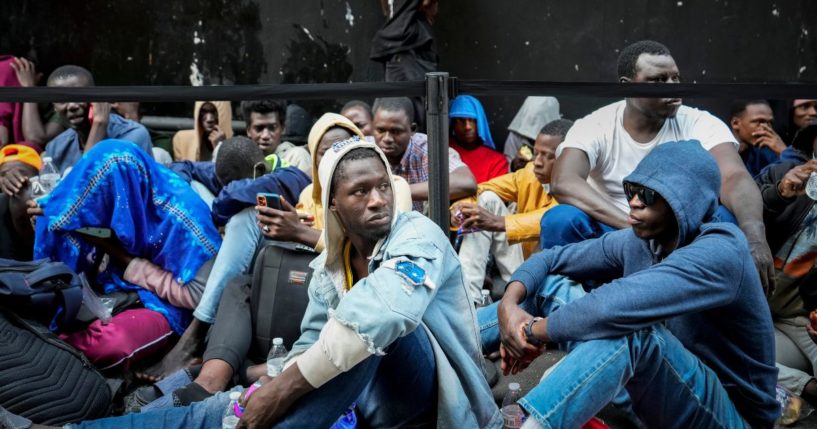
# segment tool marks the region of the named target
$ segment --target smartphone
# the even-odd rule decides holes
[[[281,204],[280,195],[276,193],[257,193],[257,205],[262,206],[273,208],[277,210],[283,210]]]

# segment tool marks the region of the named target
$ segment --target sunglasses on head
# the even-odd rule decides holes
[[[636,184],[629,182],[624,182],[623,185],[625,195],[628,201],[631,201],[633,197],[637,195],[640,201],[644,204],[649,206],[655,203],[657,193],[653,190],[649,188]]]

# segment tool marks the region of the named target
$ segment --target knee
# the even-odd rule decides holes
[[[484,191],[479,194],[478,201],[478,205],[492,212],[493,213],[497,212],[500,206],[504,207],[505,203],[495,192],[491,191]]]
[[[134,309],[125,311],[114,316],[109,324],[103,325],[97,320],[90,325],[84,330],[59,336],[65,341],[84,353],[96,366],[104,367],[126,363],[131,363],[147,356],[162,348],[172,332],[167,320],[160,313],[146,309]]]
[[[590,219],[588,215],[581,210],[572,205],[558,205],[548,210],[542,217],[540,224],[542,232],[547,231],[552,232],[575,229],[579,225],[587,223]]]

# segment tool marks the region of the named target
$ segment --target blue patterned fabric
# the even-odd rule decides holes
[[[37,221],[34,255],[38,258],[48,257],[64,262],[78,272],[84,271],[91,265],[93,247],[73,231],[83,227],[111,228],[129,255],[146,259],[173,274],[176,281],[182,285],[193,279],[199,268],[207,261],[216,255],[221,244],[221,238],[211,219],[208,207],[181,177],[156,162],[136,145],[127,141],[110,139],[100,142],[80,160],[52,193],[40,200],[45,215]],[[189,319],[189,311],[176,308],[152,293],[121,280],[121,271],[100,276],[100,280],[106,279],[106,291],[127,289],[137,290],[146,308],[157,311],[165,315],[174,331],[183,332]]]
[[[451,119],[456,118],[465,118],[475,120],[477,125],[477,132],[484,145],[492,149],[496,150],[489,127],[489,125],[486,114],[482,105],[475,97],[468,95],[460,95],[451,102],[449,109],[449,116]]]

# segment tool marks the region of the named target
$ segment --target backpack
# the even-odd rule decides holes
[[[0,405],[15,414],[20,415],[40,424],[59,425],[107,416],[111,412],[112,392],[105,379],[91,364],[84,355],[52,334],[45,325],[23,318],[6,308],[0,307],[0,387]]]
[[[288,349],[300,336],[300,325],[309,300],[307,291],[312,274],[309,264],[318,254],[308,247],[293,243],[271,241],[260,250],[254,264],[250,299],[253,328],[253,347],[265,355],[271,347],[273,337],[281,337]]]
[[[26,262],[0,258],[0,303],[9,308],[13,308],[17,314],[32,318],[46,324],[50,323],[56,314],[56,322],[58,326],[66,326],[74,320],[82,304],[82,284],[77,275],[66,264],[45,259]]]

